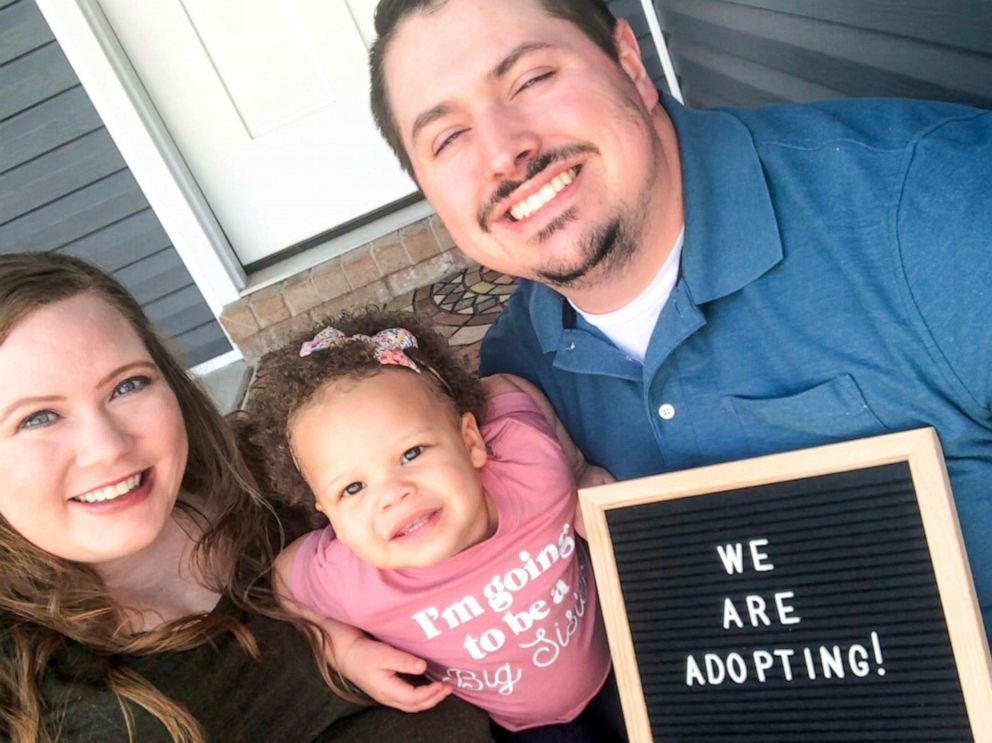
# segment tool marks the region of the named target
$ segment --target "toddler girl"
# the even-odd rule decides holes
[[[443,340],[408,313],[369,313],[343,318],[301,345],[282,351],[269,361],[252,397],[259,442],[271,453],[267,466],[276,492],[313,500],[331,524],[292,543],[276,560],[276,581],[286,605],[309,617],[326,617],[365,630],[388,645],[424,659],[438,698],[448,689],[487,710],[496,723],[511,732],[555,724],[544,731],[568,730],[569,740],[616,740],[623,733],[596,727],[593,701],[609,676],[610,660],[585,545],[575,536],[578,519],[574,471],[584,475],[583,484],[608,481],[607,473],[587,466],[558,423],[545,397],[523,379],[501,376],[478,381],[459,365]],[[342,673],[380,683],[363,668],[343,668],[340,646],[332,656]],[[559,740],[536,729],[537,739]],[[397,664],[396,672],[417,667]]]

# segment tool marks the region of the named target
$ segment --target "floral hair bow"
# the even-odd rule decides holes
[[[420,374],[419,369],[412,359],[405,353],[405,349],[418,347],[416,338],[405,328],[390,328],[382,330],[371,337],[361,334],[348,336],[333,327],[328,326],[315,335],[313,339],[302,344],[299,355],[304,358],[317,351],[334,348],[355,341],[360,341],[368,345],[380,364],[403,366]]]

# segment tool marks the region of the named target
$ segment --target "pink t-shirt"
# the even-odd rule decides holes
[[[482,482],[497,508],[499,522],[495,535],[431,568],[379,570],[362,561],[327,529],[309,534],[297,552],[292,568],[291,589],[296,599],[317,612],[364,629],[382,641],[428,660],[428,675],[454,685],[459,696],[487,710],[496,722],[511,730],[573,720],[602,686],[611,664],[585,543],[574,535],[575,483],[566,458],[541,411],[527,393],[509,392],[492,399],[490,419],[481,427],[490,456],[482,471]]]

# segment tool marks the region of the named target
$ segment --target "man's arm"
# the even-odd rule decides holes
[[[534,384],[518,376],[507,374],[497,374],[481,379],[489,398],[505,392],[519,391],[528,394],[535,402],[548,421],[560,444],[569,462],[578,487],[583,488],[615,482],[615,478],[603,468],[590,464],[564,428],[547,398]],[[575,527],[577,532],[584,537],[585,531],[580,508],[576,513]]]
[[[526,281],[521,281],[499,315],[488,330],[481,344],[479,360],[479,375],[484,377],[499,373],[509,373],[524,377],[541,386],[537,370],[545,364],[530,319],[529,301],[533,293],[538,287]]]

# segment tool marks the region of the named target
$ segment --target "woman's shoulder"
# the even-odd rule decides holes
[[[119,664],[136,672],[171,699],[182,705],[203,727],[207,741],[219,740],[248,743],[260,740],[316,741],[340,721],[364,709],[333,694],[321,678],[307,642],[293,625],[244,612],[224,598],[215,611],[234,614],[255,637],[261,656],[255,660],[230,633],[222,633],[211,643],[185,651],[122,657]],[[128,739],[126,725],[117,698],[95,672],[99,658],[75,644],[60,652],[49,666],[42,691],[52,712],[52,727],[61,731],[57,739],[79,743]],[[156,742],[172,740],[158,720],[135,704],[128,704],[134,720],[135,740]]]
[[[433,708],[413,715],[395,709],[381,706],[372,707],[344,720],[313,743],[355,743],[380,740],[403,741],[430,741],[434,743],[492,743],[493,739],[487,713],[452,695]]]
[[[56,731],[55,739],[75,743],[102,743],[109,740],[128,740],[128,725],[122,713],[119,699],[102,680],[100,670],[101,658],[75,643],[62,647],[51,659],[41,684],[41,690],[49,715],[50,729]],[[137,705],[131,705],[133,739],[153,743],[171,743],[171,737],[155,717]]]
[[[124,658],[121,664],[139,673],[169,697],[183,705],[202,725],[207,741],[225,740],[234,743],[252,743],[262,740],[361,742],[371,740],[491,741],[487,714],[454,697],[428,712],[410,715],[384,707],[366,707],[343,700],[331,692],[320,675],[307,642],[293,625],[240,611],[230,600],[223,599],[215,611],[229,613],[241,620],[256,638],[262,657],[253,659],[230,634],[221,635],[214,643],[186,651]],[[117,697],[98,678],[100,657],[75,644],[67,646],[53,658],[43,684],[43,693],[52,715],[52,728],[58,731],[57,739],[73,743],[94,743],[128,739],[127,727]],[[171,738],[156,718],[132,703],[133,739],[149,743],[171,743]]]

